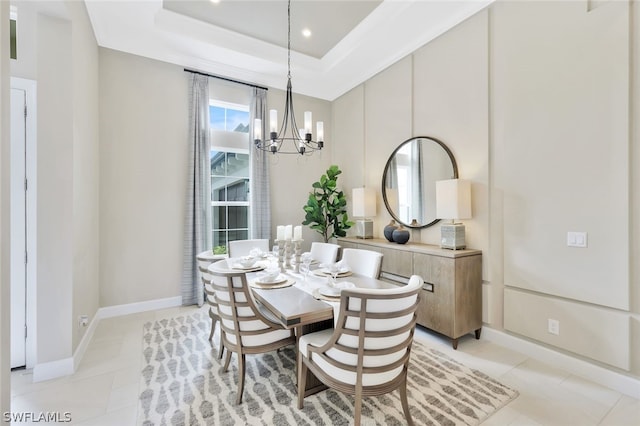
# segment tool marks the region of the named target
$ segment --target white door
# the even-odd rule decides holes
[[[26,117],[26,91],[22,89],[11,88],[11,95],[11,201],[11,233],[10,237],[11,251],[11,350],[11,368],[26,366],[26,264],[27,260],[26,241]]]

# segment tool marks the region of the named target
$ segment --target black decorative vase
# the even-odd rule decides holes
[[[388,225],[384,227],[383,233],[386,239],[390,242],[394,242],[393,235],[394,230],[398,228],[396,224],[395,220],[391,220],[389,224]]]
[[[393,241],[399,244],[404,244],[408,242],[410,238],[410,232],[405,228],[401,226],[394,230],[392,235],[393,237]]]

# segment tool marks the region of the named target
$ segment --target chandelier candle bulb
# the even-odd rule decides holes
[[[304,125],[305,133],[311,134],[312,124],[312,112],[307,110],[304,114]]]
[[[270,111],[270,132],[273,133],[277,133],[277,110],[273,109],[271,110]]]
[[[317,135],[318,145],[321,149],[322,148],[324,139],[324,131],[323,122],[317,122]]]

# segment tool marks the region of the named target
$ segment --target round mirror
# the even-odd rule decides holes
[[[436,181],[457,178],[458,174],[457,166],[453,155],[444,143],[432,137],[425,137],[421,136],[408,139],[395,149],[386,163],[382,179],[382,193],[385,206],[393,218],[402,225],[412,228],[421,228],[430,226],[438,222],[436,215],[436,202],[435,185]]]

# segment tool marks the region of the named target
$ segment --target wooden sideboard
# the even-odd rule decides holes
[[[457,350],[458,338],[470,332],[475,332],[475,337],[479,340],[482,324],[482,251],[469,249],[459,250],[442,249],[438,246],[417,243],[397,244],[380,239],[338,238],[338,244],[344,248],[357,248],[381,252],[383,256],[380,278],[387,281],[405,284],[410,276],[414,274],[420,275],[424,282],[417,313],[417,323],[452,339],[453,348]]]

